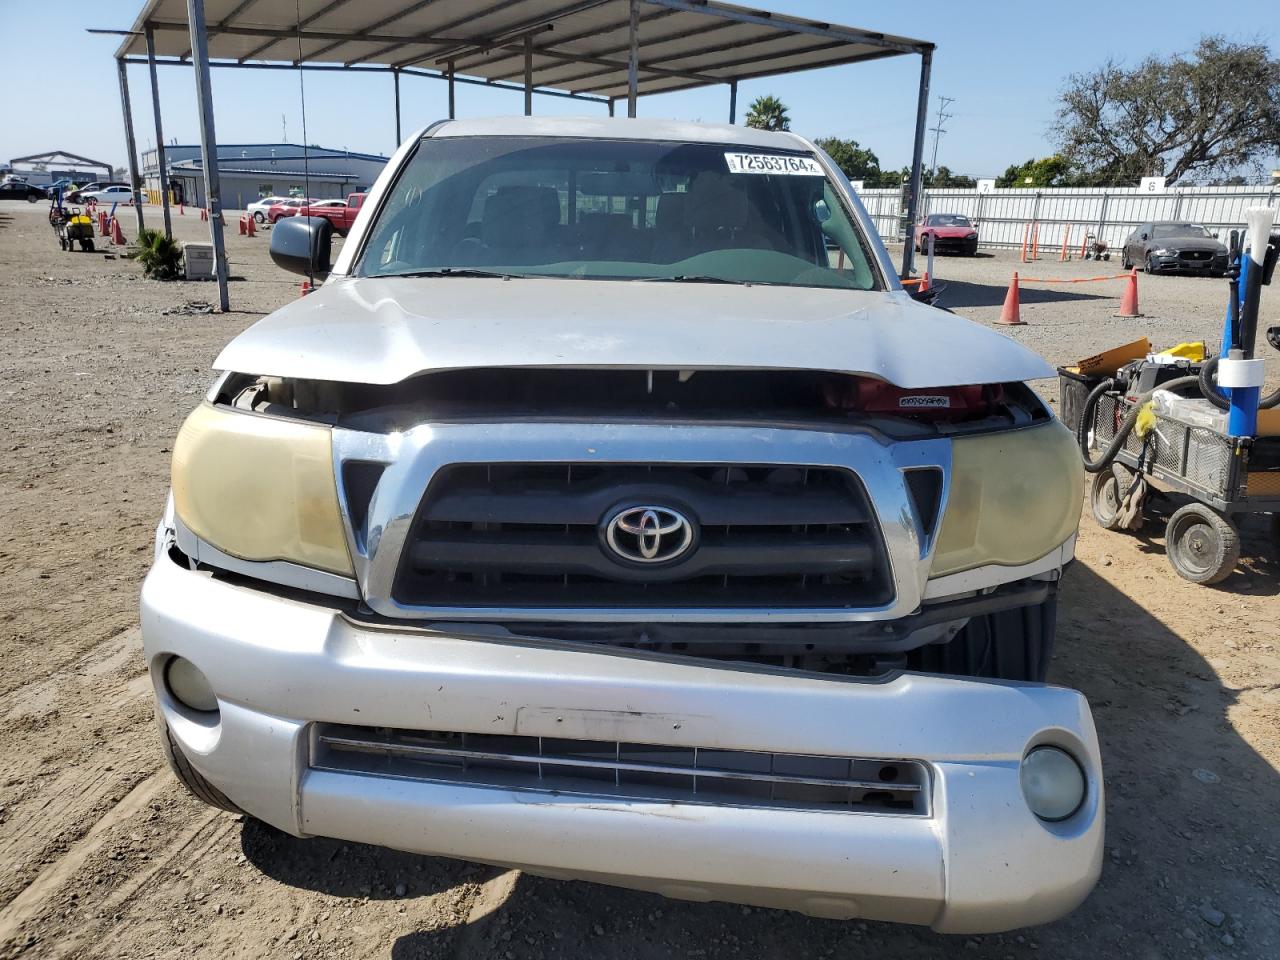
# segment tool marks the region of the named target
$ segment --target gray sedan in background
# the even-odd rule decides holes
[[[1122,255],[1124,269],[1141,264],[1148,274],[1171,271],[1187,271],[1221,276],[1228,266],[1228,250],[1208,229],[1201,225],[1187,222],[1155,222],[1140,225],[1126,240]]]

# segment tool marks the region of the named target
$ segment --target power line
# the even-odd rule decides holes
[[[929,128],[934,134],[933,156],[931,166],[931,177],[936,176],[937,168],[937,158],[940,136],[948,131],[942,126],[945,121],[951,119],[953,115],[945,112],[946,107],[951,103],[955,102],[955,98],[939,96],[938,116],[935,126]]]

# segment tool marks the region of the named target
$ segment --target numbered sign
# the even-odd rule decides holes
[[[1158,177],[1143,177],[1140,182],[1139,189],[1140,193],[1163,193],[1165,190],[1166,178],[1162,176]]]
[[[995,188],[995,179],[978,179],[976,187],[978,194],[984,194],[993,192]]]

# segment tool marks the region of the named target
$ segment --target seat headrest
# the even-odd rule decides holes
[[[655,226],[660,229],[671,230],[686,226],[688,193],[664,193],[659,196],[655,217]]]
[[[486,199],[482,218],[482,239],[486,245],[509,246],[543,239],[560,220],[560,206],[558,192],[552,187],[529,185],[507,185],[499,188],[497,192]]]
[[[748,223],[749,201],[745,186],[733,181],[749,179],[733,175],[703,174],[692,182],[685,202],[688,223],[698,230],[713,230],[743,227]]]

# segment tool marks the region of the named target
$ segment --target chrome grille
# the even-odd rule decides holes
[[[437,472],[420,506],[402,555],[394,590],[396,601],[411,606],[492,607],[874,607],[891,601],[893,591],[887,555],[865,491],[858,478],[848,470],[802,466],[494,463],[450,465]],[[614,511],[637,503],[676,508],[698,528],[698,543],[677,561],[640,567],[619,561],[607,548],[602,527]]]
[[[674,803],[731,805],[845,812],[870,812],[928,815],[927,770],[923,762],[803,755],[650,744],[317,724],[312,731],[311,765],[314,769],[415,780],[598,797],[613,797]]]

